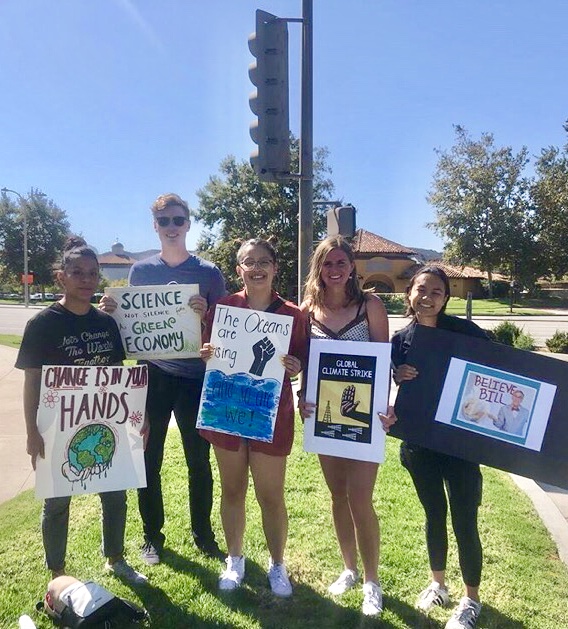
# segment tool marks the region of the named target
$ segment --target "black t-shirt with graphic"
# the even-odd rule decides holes
[[[125,356],[117,324],[111,316],[93,307],[84,315],[77,315],[64,308],[61,304],[57,303],[41,311],[27,323],[15,366],[20,369],[33,368],[40,368],[44,365],[75,365],[80,366],[117,364],[124,360]]]

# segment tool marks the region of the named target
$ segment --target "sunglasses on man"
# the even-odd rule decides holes
[[[156,217],[155,219],[157,223],[160,227],[165,227],[169,226],[171,221],[175,226],[179,227],[183,226],[185,222],[189,220],[188,218],[181,216],[175,216],[173,217]]]

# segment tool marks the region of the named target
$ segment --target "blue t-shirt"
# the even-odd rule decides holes
[[[183,262],[176,266],[169,266],[158,254],[149,258],[136,262],[131,268],[129,275],[129,284],[135,286],[181,284],[199,284],[199,294],[206,299],[209,308],[226,294],[225,283],[223,276],[220,271],[214,264],[192,254]],[[204,362],[198,358],[163,360],[150,361],[161,369],[172,375],[188,378],[202,378],[205,368]]]

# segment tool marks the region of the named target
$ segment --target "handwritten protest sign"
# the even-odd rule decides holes
[[[143,443],[140,433],[144,418],[147,384],[147,365],[125,366],[43,366],[37,421],[45,446],[45,458],[37,458],[35,496],[42,498],[111,491],[146,486]]]
[[[161,286],[135,286],[122,288],[108,287],[104,292],[117,302],[118,306],[112,315],[117,322],[127,357],[133,359],[173,359],[198,357],[201,344],[201,323],[199,315],[188,306],[190,296],[199,294],[199,286],[195,284],[174,284]]]
[[[365,461],[380,462],[384,461],[385,435],[377,413],[387,411],[390,371],[390,343],[377,343],[311,339],[306,395],[306,401],[316,403],[316,413],[304,421],[304,449],[308,451]]]
[[[217,304],[215,312],[210,343],[215,347],[214,356],[207,363],[197,423],[198,427],[268,442],[272,441],[284,375],[284,369],[279,359],[288,353],[294,317]]]

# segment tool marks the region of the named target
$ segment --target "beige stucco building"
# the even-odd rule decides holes
[[[375,292],[384,293],[404,293],[410,279],[417,270],[426,263],[441,266],[446,272],[450,280],[452,296],[460,297],[465,299],[470,291],[473,297],[482,297],[482,289],[481,280],[487,278],[486,274],[471,267],[456,267],[437,261],[430,260],[426,262],[420,254],[413,250],[400,244],[389,240],[363,229],[357,229],[351,241],[352,246],[355,254],[357,273],[364,288],[372,288]]]

